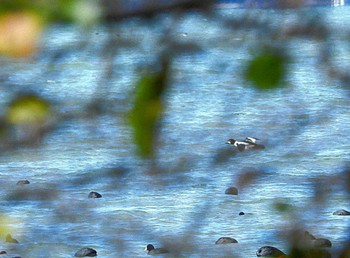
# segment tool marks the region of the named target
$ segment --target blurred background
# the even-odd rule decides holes
[[[350,171],[349,166],[349,118],[350,9],[345,0],[313,1],[294,0],[270,1],[255,0],[235,1],[156,0],[152,1],[84,0],[18,1],[0,1],[0,183],[0,243],[2,257],[72,257],[81,247],[95,248],[99,257],[148,257],[144,247],[148,244],[166,248],[171,252],[165,257],[254,257],[261,246],[275,246],[291,257],[349,257],[349,216],[333,215],[338,210],[349,210]],[[243,140],[247,137],[257,137],[265,150],[241,152],[226,143],[229,138]],[[306,230],[317,239],[329,239],[333,246],[319,245],[304,240]],[[239,243],[222,245],[214,243],[221,237],[232,237]],[[236,194],[224,194],[229,186],[238,189]],[[18,242],[6,240],[8,234]]]

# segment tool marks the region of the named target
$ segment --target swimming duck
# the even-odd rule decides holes
[[[258,138],[250,137],[245,137],[247,138],[243,141],[248,142],[255,143],[260,140]]]
[[[225,143],[234,145],[238,150],[242,152],[251,149],[256,149],[256,150],[260,149],[264,149],[265,147],[264,145],[256,143],[258,139],[253,137],[248,137],[243,141],[237,141],[234,139],[230,139]]]
[[[149,252],[148,253],[149,255],[153,255],[165,253],[169,253],[169,251],[163,248],[155,248],[152,244],[148,244],[145,249],[145,250]]]

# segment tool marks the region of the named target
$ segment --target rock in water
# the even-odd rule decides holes
[[[350,212],[346,210],[342,209],[340,210],[336,210],[338,211],[333,212],[333,215],[339,215],[343,216],[350,215]]]
[[[93,191],[89,193],[88,198],[100,198],[103,196],[99,193],[97,192],[93,192]]]
[[[226,244],[237,243],[239,242],[235,239],[230,237],[221,237],[214,243],[217,244]]]
[[[18,185],[26,185],[31,183],[27,180],[20,180],[15,184]]]
[[[84,248],[80,249],[80,250],[76,252],[74,256],[77,257],[93,257],[97,256],[97,254],[96,250],[95,250],[91,248]]]
[[[230,187],[225,190],[225,194],[238,195],[238,189],[235,187]]]
[[[257,257],[285,257],[285,253],[284,253],[280,250],[277,248],[270,246],[264,246],[260,248],[259,248],[257,252],[256,253]]]

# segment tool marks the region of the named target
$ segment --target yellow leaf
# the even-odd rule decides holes
[[[49,118],[51,114],[51,110],[50,106],[48,102],[34,95],[25,95],[17,98],[11,103],[7,111],[6,118],[9,123],[14,124],[32,124],[43,125]]]
[[[11,232],[11,230],[9,226],[11,224],[9,219],[5,216],[2,214],[0,214],[0,236],[1,238],[5,238],[6,235],[10,232]]]
[[[0,54],[1,54],[13,57],[26,57],[30,55],[37,49],[37,45],[42,29],[42,24],[41,20],[39,16],[31,12],[27,11],[19,11],[15,12],[0,15]]]

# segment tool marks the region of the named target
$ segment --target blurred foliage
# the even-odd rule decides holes
[[[208,7],[213,1],[171,1],[167,4],[163,1],[144,1],[140,8],[130,10],[123,6],[124,1],[64,0],[49,1],[37,0],[3,0],[0,5],[0,54],[8,57],[33,58],[40,47],[39,42],[46,26],[56,22],[91,26],[96,25],[100,22],[116,22],[123,21],[131,17],[142,17],[149,26],[151,19],[166,11],[180,20],[182,12],[202,11],[203,15],[209,17]],[[154,160],[156,156],[158,139],[166,106],[166,94],[170,87],[171,63],[170,56],[159,55],[149,70],[141,75],[135,85],[128,117],[133,139],[139,155],[144,158]],[[16,91],[12,101],[5,106],[3,115],[0,119],[0,138],[2,146],[5,150],[39,142],[49,131],[56,121],[53,104],[38,94],[20,94]],[[326,51],[329,34],[325,24],[312,17],[288,28],[281,27],[277,29],[258,17],[247,16],[240,18],[225,18],[223,23],[235,33],[239,31],[250,32],[263,32],[268,38],[288,40],[303,39],[316,40],[320,45],[319,64],[324,65],[326,73],[332,78],[339,79],[347,85],[350,81],[350,75],[345,71],[340,71],[331,61],[331,51]],[[282,44],[264,43],[262,48],[260,42],[254,46],[255,51],[247,63],[242,77],[256,89],[264,91],[285,87],[291,56],[283,46],[284,40]],[[139,43],[128,39],[123,40],[113,29],[109,28],[110,39],[104,58],[107,79],[112,78],[116,70],[114,64],[114,56],[120,46],[137,47]],[[163,37],[163,44],[168,46],[168,50],[173,52],[171,57],[175,59],[177,54],[190,55],[206,50],[200,43],[189,40],[177,40],[181,37]],[[34,200],[52,201],[56,199],[60,191],[36,190],[30,191],[21,189],[8,196],[9,201]],[[342,181],[335,177],[324,178],[322,182],[315,180],[315,203],[325,199],[325,184],[330,182],[344,186],[350,192],[350,169],[346,167]],[[246,188],[263,180],[267,174],[263,169],[248,168],[237,175],[237,187]],[[292,246],[289,257],[329,257],[327,251],[316,249],[304,249],[297,246]],[[94,117],[101,116],[108,112],[115,112],[104,105],[105,98],[92,101],[87,112],[90,116],[94,111]],[[121,184],[122,180],[128,173],[123,170],[111,170],[98,178],[108,178],[116,184]],[[213,163],[217,166],[228,162],[236,153],[227,149],[217,152]],[[283,214],[293,213],[296,209],[292,204],[277,201],[273,205],[273,210]],[[80,178],[72,181],[72,185],[87,184],[97,177],[90,175],[84,175],[84,180]],[[0,215],[0,235],[6,235],[9,231],[6,218]],[[82,43],[73,50],[62,48],[63,52],[78,51],[86,47],[89,42]],[[174,24],[164,26],[164,35],[170,35],[169,30],[176,28],[176,18]],[[60,122],[80,117],[76,114],[65,114]],[[65,56],[52,52],[52,62],[60,61]],[[344,247],[342,257],[349,257],[349,247]],[[293,1],[282,1],[287,7],[294,7]],[[309,126],[309,121],[298,126],[303,127]],[[108,88],[105,92],[97,87],[98,91],[109,94]],[[104,80],[103,84],[108,85],[108,80]],[[162,48],[158,44],[155,48]],[[186,162],[185,168],[189,170]],[[182,39],[188,36],[184,34]],[[301,5],[299,0],[297,6]]]
[[[38,43],[45,25],[52,22],[74,22],[84,26],[93,25],[100,19],[102,12],[102,8],[98,3],[100,1],[88,0],[59,0],[55,1],[27,0],[3,0],[0,4],[0,54],[12,57],[27,57],[32,55],[38,48]]]
[[[39,0],[2,0],[0,6],[0,15],[7,15],[5,14],[21,11],[26,11],[34,13],[42,19],[48,22],[78,22],[82,21],[84,22],[88,19],[92,19],[90,21],[96,22],[97,18],[101,15],[102,6],[100,5],[101,1],[96,0],[51,0],[47,1]]]
[[[51,116],[52,111],[49,102],[35,95],[29,94],[21,95],[14,99],[10,104],[7,111],[6,118],[8,122],[15,125],[24,124],[35,124],[42,125],[46,123]]]
[[[279,212],[284,213],[288,213],[294,210],[294,207],[288,203],[284,202],[275,202],[273,205],[275,210],[277,210]]]
[[[248,62],[245,74],[246,79],[251,82],[253,86],[260,90],[265,90],[272,89],[284,86],[284,79],[286,75],[288,60],[284,53],[281,49],[263,48],[259,49],[258,53]]]
[[[41,141],[42,137],[49,131],[55,121],[55,114],[51,105],[50,102],[42,98],[35,94],[29,93],[22,93],[17,95],[8,105],[6,110],[2,127],[0,127],[0,137],[3,136],[3,147],[9,149],[18,145],[36,144]]]
[[[0,214],[0,235],[1,239],[4,239],[6,235],[10,232],[11,232],[11,230],[9,226],[7,226],[11,224],[11,220],[6,216],[4,214]]]
[[[42,21],[40,16],[32,12],[28,11],[17,11],[15,12],[7,13],[0,15],[0,54],[16,57],[24,57],[28,56],[34,52],[37,48],[38,41],[41,34],[42,26]]]
[[[168,61],[164,60],[162,64],[160,71],[152,72],[146,74],[137,82],[133,107],[130,113],[130,123],[132,128],[134,140],[138,148],[139,154],[144,157],[152,157],[154,154],[156,141],[161,119],[165,107],[163,100],[165,91],[168,87],[168,73],[169,67]]]

